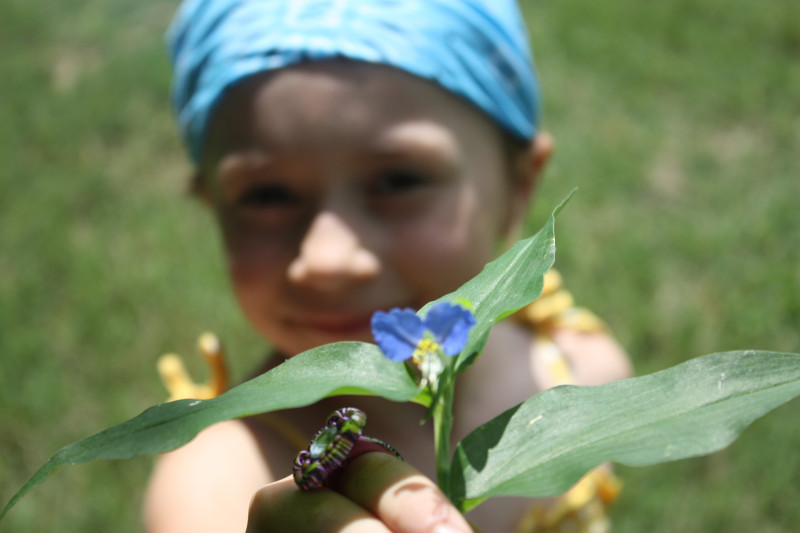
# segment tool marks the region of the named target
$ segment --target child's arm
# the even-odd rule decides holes
[[[245,530],[249,503],[254,493],[265,484],[272,482],[274,478],[264,462],[262,453],[256,440],[245,424],[240,421],[230,421],[217,424],[203,431],[190,443],[159,458],[151,478],[145,498],[144,514],[146,529],[149,533],[197,533],[206,532],[223,533],[230,532],[240,533]]]

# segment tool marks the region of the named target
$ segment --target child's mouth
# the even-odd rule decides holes
[[[371,339],[370,327],[370,323],[372,312],[364,313],[333,312],[321,314],[307,315],[293,320],[294,324],[302,329],[311,330],[342,340],[350,339],[355,340]]]

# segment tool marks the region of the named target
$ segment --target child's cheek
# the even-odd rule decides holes
[[[394,249],[394,255],[397,268],[405,279],[417,289],[421,301],[416,303],[423,304],[454,290],[479,272],[492,257],[496,238],[496,225],[482,217],[472,201],[460,201],[446,209],[441,209],[428,218],[406,228],[397,237],[397,242],[402,244]]]
[[[282,273],[288,263],[285,243],[280,239],[275,239],[263,234],[233,226],[223,228],[229,275],[234,289],[246,313],[253,303],[271,295],[277,295]]]

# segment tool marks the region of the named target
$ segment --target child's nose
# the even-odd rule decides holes
[[[377,275],[380,265],[377,256],[362,243],[357,233],[339,216],[334,213],[325,211],[316,216],[302,241],[298,255],[289,266],[288,275],[291,282],[326,291],[338,291],[354,283],[367,280]]]

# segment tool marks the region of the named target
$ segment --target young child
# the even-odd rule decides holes
[[[341,340],[372,341],[369,318],[377,310],[420,306],[449,292],[477,274],[503,245],[517,237],[537,180],[550,155],[553,141],[538,126],[539,96],[523,22],[513,0],[185,0],[171,27],[170,44],[174,62],[173,98],[181,129],[197,171],[194,188],[218,219],[235,294],[248,320],[276,350],[261,372],[307,349]],[[214,425],[185,446],[159,459],[146,498],[146,523],[150,532],[333,531],[470,531],[468,524],[435,488],[432,430],[419,424],[425,411],[419,406],[366,397],[338,397],[303,408]],[[459,439],[483,422],[548,387],[568,381],[592,385],[628,376],[630,370],[624,353],[601,327],[582,332],[566,322],[571,303],[543,312],[541,305],[496,326],[482,357],[458,379],[453,438]],[[335,408],[353,405],[368,413],[368,433],[390,443],[404,455],[405,463],[386,453],[364,453],[349,463],[330,489],[301,493],[288,475],[294,457]],[[530,501],[499,499],[481,505],[467,517],[485,532],[540,531],[547,519],[531,522]]]

